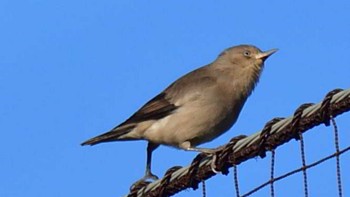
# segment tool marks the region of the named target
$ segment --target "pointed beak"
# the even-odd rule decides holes
[[[264,61],[270,56],[279,50],[277,49],[273,49],[263,52],[260,53],[256,55],[256,59],[262,59]]]

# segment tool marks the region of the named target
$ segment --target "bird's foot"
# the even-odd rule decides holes
[[[208,150],[207,154],[211,154],[212,155],[211,168],[212,171],[217,174],[219,173],[223,173],[224,174],[228,173],[228,172],[217,170],[218,169],[216,164],[218,157],[219,154],[220,156],[221,157],[226,158],[228,155],[227,149],[232,151],[233,146],[240,140],[247,137],[248,136],[243,135],[239,135],[231,139],[228,145],[219,146],[219,147],[212,149],[208,149],[207,152]],[[226,148],[227,150],[225,150]]]
[[[134,188],[140,186],[138,185],[143,185],[147,184],[146,185],[152,182],[153,181],[155,181],[159,179],[158,176],[157,176],[150,172],[146,172],[146,173],[143,178],[142,178],[138,180],[133,184],[132,185],[130,188],[130,190],[133,190]]]
[[[220,157],[222,156],[221,153],[226,147],[226,145],[225,145],[214,148],[198,148],[194,147],[188,148],[188,150],[193,151],[201,152],[201,153],[205,154],[210,157],[212,157],[210,165],[212,171],[217,174],[221,173],[225,174],[226,172],[220,170],[220,167],[218,167],[217,162],[219,155],[221,155]],[[239,136],[233,139],[232,143],[236,143],[239,139],[241,139],[246,136]]]
[[[141,181],[153,180],[154,181],[159,179],[158,176],[155,175],[151,172],[150,171],[146,172],[146,173],[142,179],[140,179],[140,181],[143,180]]]
[[[222,172],[220,171],[218,171],[217,168],[216,163],[217,157],[217,153],[225,148],[225,146],[220,146],[220,147],[209,149],[211,148],[193,148],[195,147],[188,148],[188,150],[193,151],[195,151],[203,153],[213,158],[212,159],[210,166],[211,166],[211,170],[217,174]]]

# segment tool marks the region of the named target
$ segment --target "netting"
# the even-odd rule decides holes
[[[186,167],[175,166],[167,170],[163,178],[154,182],[140,182],[133,184],[127,197],[154,196],[171,196],[183,190],[190,188],[196,190],[201,182],[202,184],[202,196],[206,197],[206,186],[205,181],[220,172],[226,176],[229,172],[229,168],[233,167],[234,185],[235,193],[237,197],[251,196],[263,188],[269,187],[270,192],[270,196],[275,196],[275,183],[297,173],[302,173],[304,196],[309,196],[308,170],[325,162],[331,159],[336,160],[335,165],[337,192],[334,196],[343,196],[343,189],[341,167],[341,156],[350,150],[350,145],[341,149],[339,143],[339,132],[336,122],[334,118],[339,115],[350,110],[350,89],[345,90],[335,89],[327,94],[321,103],[315,104],[307,103],[300,106],[290,118],[275,118],[268,122],[262,130],[250,136],[238,136],[233,138],[212,155],[199,154],[195,157],[190,165]],[[307,163],[307,158],[303,133],[320,124],[328,126],[332,125],[334,134],[333,140],[334,146],[334,152],[312,163]],[[244,193],[240,193],[240,187],[237,167],[247,160],[258,157],[264,158],[270,158],[270,175],[269,180],[259,185]],[[276,148],[285,144],[295,138],[299,142],[301,162],[301,166],[276,177],[275,175]],[[266,157],[267,152],[271,153],[271,157]]]

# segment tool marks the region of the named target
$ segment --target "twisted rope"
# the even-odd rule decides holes
[[[241,163],[249,159],[260,155],[264,156],[268,150],[272,150],[285,143],[295,138],[298,138],[299,134],[304,132],[318,125],[329,123],[330,117],[335,117],[350,110],[350,89],[344,90],[338,90],[338,88],[329,100],[329,106],[325,107],[320,103],[305,107],[299,114],[297,125],[294,116],[277,121],[272,125],[268,135],[265,135],[265,139],[262,139],[262,130],[252,135],[239,140],[235,143],[228,143],[224,149],[229,150],[225,154],[225,160],[218,158],[216,162],[223,172],[228,172],[228,168]],[[201,157],[200,162],[196,161],[189,166],[181,168],[172,173],[170,180],[166,186],[161,186],[162,179],[149,184],[143,188],[131,189],[129,196],[135,196],[130,194],[137,194],[136,196],[146,196],[143,194],[147,193],[147,196],[159,196],[161,191],[166,190],[166,194],[170,196],[178,192],[188,188],[198,188],[198,183],[215,175],[211,168],[212,157],[205,156]],[[220,157],[220,153],[215,155]]]

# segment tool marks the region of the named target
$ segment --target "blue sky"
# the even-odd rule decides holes
[[[146,102],[183,74],[211,62],[225,48],[243,43],[254,44],[263,50],[279,48],[278,52],[268,59],[260,82],[245,106],[236,125],[224,135],[202,147],[215,147],[225,143],[234,136],[240,134],[251,134],[261,129],[266,122],[274,117],[290,116],[300,104],[308,102],[319,102],[327,92],[335,88],[349,88],[350,80],[349,52],[350,48],[350,2],[345,0],[332,2],[320,0],[302,1],[221,1],[217,4],[201,1],[174,1],[165,3],[161,1],[69,0],[56,1],[36,0],[0,0],[0,122],[2,139],[0,145],[0,196],[6,197],[115,196],[127,195],[129,186],[144,174],[146,142],[141,141],[103,144],[92,147],[80,147],[80,142],[109,130],[124,120]],[[309,171],[310,196],[336,196],[334,160]],[[305,134],[308,163],[333,152],[332,129],[320,126]],[[246,191],[266,180],[269,175],[269,159],[258,159],[242,164],[239,168],[241,192]],[[196,154],[166,147],[162,147],[154,152],[153,171],[161,177],[169,167],[176,165],[188,165]],[[300,166],[299,145],[293,141],[277,150],[277,175]],[[207,182],[207,196],[234,196],[232,172],[227,176],[218,175]],[[276,195],[281,196],[303,196],[301,173],[276,184]],[[342,147],[349,144],[350,135],[348,131],[350,127],[349,114],[345,114],[337,118]],[[344,186],[350,183],[349,171],[350,159],[348,154],[343,156],[342,165]],[[201,196],[200,191],[187,190],[177,196]],[[344,196],[350,195],[350,187],[344,187]],[[268,194],[267,188],[256,196],[264,196]]]

